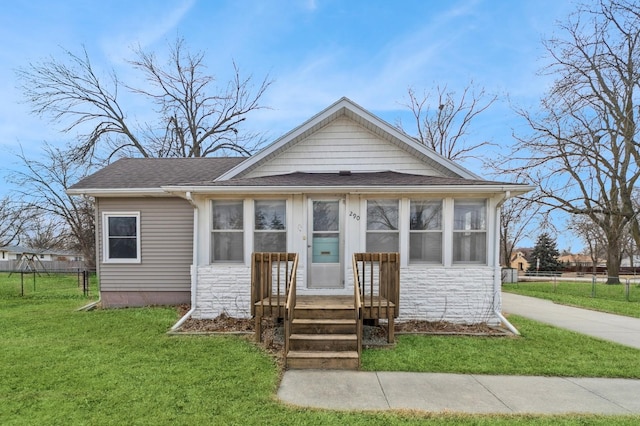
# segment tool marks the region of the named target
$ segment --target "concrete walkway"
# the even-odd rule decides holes
[[[411,409],[435,412],[556,414],[569,413],[640,415],[640,380],[618,379],[475,375],[427,373],[376,372],[317,370],[290,370],[285,372],[278,394],[282,401],[292,405],[342,410],[370,410]],[[548,301],[516,295],[503,293],[503,311],[626,345],[640,349],[640,320],[558,305]]]
[[[341,410],[371,410],[410,409],[434,412],[494,413],[511,414],[517,413],[550,414],[575,413],[640,415],[640,380],[516,376],[470,375],[427,373],[374,372],[324,370],[287,370],[284,376],[277,396],[284,402],[299,406]]]
[[[547,300],[507,293],[502,293],[503,313],[511,313],[562,328],[640,349],[640,319],[561,305]]]

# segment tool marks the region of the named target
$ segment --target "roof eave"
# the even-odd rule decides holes
[[[492,185],[405,185],[383,186],[347,186],[341,185],[319,186],[165,186],[161,188],[168,193],[216,194],[287,194],[339,193],[364,194],[391,193],[431,193],[438,194],[457,193],[509,193],[510,197],[521,195],[533,190],[535,186],[516,184],[500,184]]]
[[[145,196],[150,197],[162,197],[171,196],[164,189],[160,188],[74,188],[70,188],[65,192],[69,195],[83,195],[97,197],[143,197]]]

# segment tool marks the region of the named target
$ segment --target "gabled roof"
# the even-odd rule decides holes
[[[260,192],[281,190],[293,191],[297,188],[310,192],[350,187],[354,190],[414,192],[427,187],[433,192],[460,191],[473,187],[473,192],[509,192],[513,195],[525,193],[534,188],[526,185],[487,181],[423,145],[346,98],[338,101],[300,126],[286,134],[252,157],[174,158],[135,158],[121,159],[85,178],[68,189],[67,193],[71,195],[116,196],[168,196],[182,192],[219,192],[236,191],[245,193],[254,189]],[[398,147],[439,172],[440,176],[417,175],[395,171],[382,171],[343,173],[307,173],[297,172],[258,177],[252,177],[250,172],[333,121],[344,116],[354,121],[368,131]]]
[[[346,116],[376,135],[392,143],[443,173],[446,176],[457,177],[469,179],[480,179],[477,175],[432,150],[366,110],[344,96],[335,103],[311,118],[304,123],[281,137],[255,155],[218,177],[219,181],[242,177],[287,149],[291,146],[311,135],[332,121],[342,116]]]
[[[130,192],[165,192],[161,190],[162,186],[183,184],[202,181],[213,181],[223,173],[245,160],[247,157],[220,157],[208,158],[126,158],[120,159],[71,186],[67,192],[72,195],[76,194],[97,193],[106,190],[118,189]]]

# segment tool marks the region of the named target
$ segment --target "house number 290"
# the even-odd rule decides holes
[[[350,211],[349,214],[349,216],[358,221],[360,220],[360,215],[357,214],[352,211]]]

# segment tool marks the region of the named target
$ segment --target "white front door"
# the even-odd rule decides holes
[[[309,211],[308,262],[308,287],[316,289],[344,288],[342,260],[343,242],[342,232],[343,226],[342,221],[344,209],[342,199],[310,199],[309,204]]]

